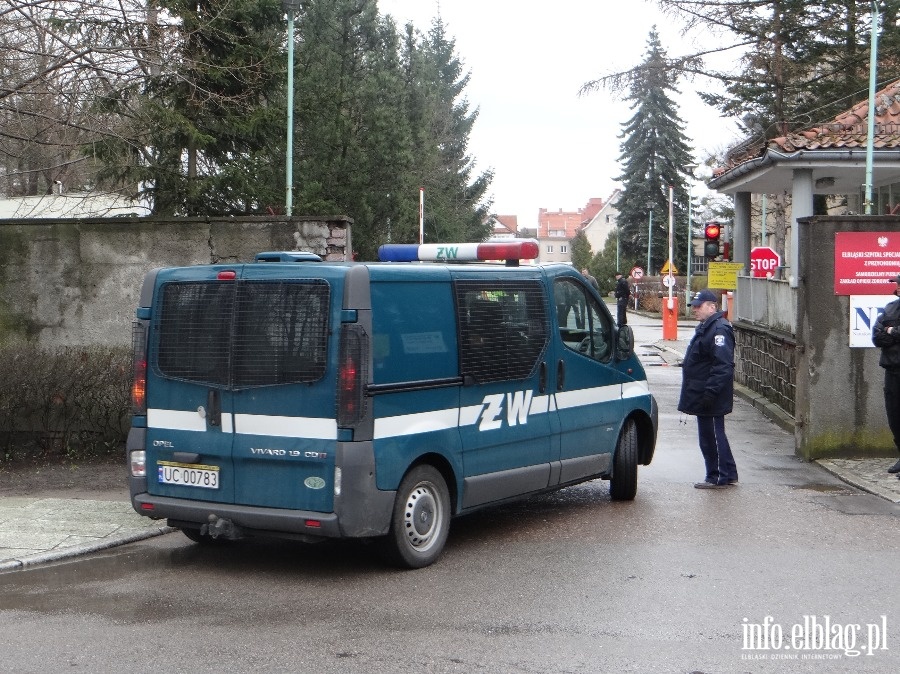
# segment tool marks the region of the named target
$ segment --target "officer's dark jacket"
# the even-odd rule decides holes
[[[895,300],[886,306],[884,312],[878,318],[873,326],[872,339],[874,345],[881,348],[879,363],[883,368],[896,372],[900,372],[900,300]],[[891,335],[887,334],[887,327],[894,327],[895,331]]]
[[[695,334],[686,351],[682,369],[683,378],[678,410],[687,414],[699,416],[720,416],[732,412],[733,402],[734,338],[732,326],[721,311],[714,314],[697,326]]]
[[[618,300],[628,300],[630,295],[630,289],[628,281],[625,277],[622,277],[617,280],[614,292],[614,297]]]

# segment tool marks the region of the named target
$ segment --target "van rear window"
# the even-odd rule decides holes
[[[316,381],[324,375],[327,359],[327,344],[330,288],[326,282],[318,280],[288,282],[252,281],[231,283],[215,282],[168,283],[163,288],[158,330],[157,369],[164,376],[200,383],[237,388]]]

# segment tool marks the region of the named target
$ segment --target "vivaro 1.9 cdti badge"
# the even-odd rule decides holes
[[[382,246],[379,263],[330,263],[302,253],[261,253],[255,262],[158,269],[146,274],[134,325],[134,417],[127,444],[132,505],[139,514],[166,521],[197,542],[253,536],[279,536],[310,540],[339,537],[376,539],[394,562],[407,568],[429,565],[441,554],[453,516],[497,503],[598,478],[609,479],[612,499],[635,498],[638,464],[650,464],[655,446],[658,413],[627,326],[616,327],[603,301],[577,271],[566,265],[518,266],[518,260],[537,257],[537,242],[517,240],[504,243]],[[458,264],[478,260],[511,260],[505,264]]]

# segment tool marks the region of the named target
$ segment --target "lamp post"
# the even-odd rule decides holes
[[[293,80],[294,70],[294,13],[300,10],[301,0],[282,0],[282,6],[287,14],[287,52],[288,56],[287,73],[287,130],[286,153],[286,182],[285,213],[289,218],[292,213],[292,187],[293,177],[292,173],[293,157],[293,104],[294,84]]]
[[[871,0],[872,11],[869,80],[869,94],[867,120],[867,135],[865,181],[865,214],[869,216],[872,212],[873,169],[874,125],[876,110],[875,96],[876,92],[877,68],[878,33],[880,15],[876,0]]]
[[[693,172],[698,166],[698,164],[688,164],[684,166],[688,176],[688,185],[687,232],[686,278],[685,299],[685,315],[690,316],[691,288],[691,270],[693,253],[692,228],[692,202]]]
[[[647,204],[649,212],[648,237],[647,266],[647,276],[651,275],[651,261],[652,239],[653,209],[654,202],[648,199]]]

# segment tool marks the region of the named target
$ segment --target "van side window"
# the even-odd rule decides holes
[[[594,298],[586,292],[585,287],[570,277],[561,277],[554,281],[554,300],[561,340],[567,348],[599,361],[608,361],[612,352],[612,322],[608,312],[603,311]]]
[[[327,347],[330,286],[325,282],[317,280],[289,282],[194,282],[165,284],[160,305],[156,367],[163,376],[200,383],[236,388],[316,381],[324,375],[327,358]]]
[[[535,370],[548,342],[547,314],[543,289],[539,281],[457,280],[454,284],[459,330],[460,371],[463,376],[470,376],[478,383],[508,380],[520,380],[528,378]]]

